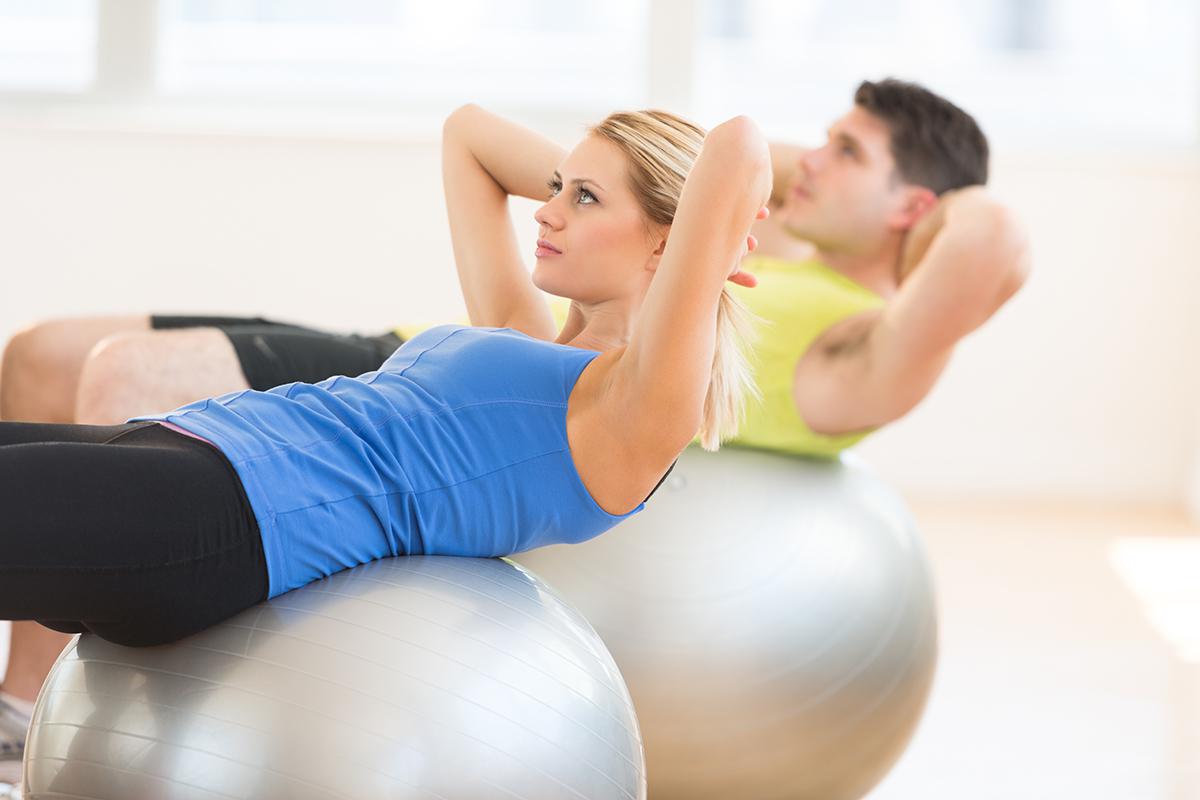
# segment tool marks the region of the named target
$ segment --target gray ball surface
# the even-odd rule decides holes
[[[631,700],[611,657],[588,623],[535,576],[505,560],[415,556],[369,563],[275,598],[193,637],[165,647],[126,648],[84,635],[61,656],[38,698],[27,743],[24,786],[26,800],[53,798],[188,800],[339,798],[596,798],[634,800],[645,797],[644,760]]]
[[[887,773],[906,746],[923,711],[936,664],[937,630],[931,572],[914,524],[898,496],[850,458],[830,464],[729,447],[714,455],[691,447],[643,512],[599,538],[581,545],[544,548],[516,557],[555,587],[593,623],[618,663],[635,701],[646,753],[651,800],[726,798],[808,798],[832,800],[862,797]]]

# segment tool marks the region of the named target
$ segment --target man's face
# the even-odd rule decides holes
[[[783,225],[793,235],[811,242],[823,250],[852,253],[866,253],[878,248],[891,232],[905,226],[902,213],[907,197],[907,187],[899,180],[890,150],[890,136],[885,122],[857,106],[829,126],[826,144],[807,151],[800,157],[783,212]]]

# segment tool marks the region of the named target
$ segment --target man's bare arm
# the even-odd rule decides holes
[[[770,142],[768,146],[771,161],[772,175],[772,186],[769,207],[772,211],[781,206],[785,201],[800,157],[807,148],[799,145],[780,142]]]
[[[797,145],[771,141],[768,146],[773,173],[771,194],[768,206],[773,213],[766,219],[757,221],[751,231],[758,243],[755,253],[757,257],[769,257],[792,261],[800,261],[812,258],[816,252],[812,244],[800,239],[785,227],[786,213],[778,213],[787,203],[789,189],[797,167],[798,161],[805,148]]]
[[[828,434],[847,433],[884,425],[904,415],[926,396],[947,364],[955,344],[990,318],[1023,284],[1029,272],[1029,251],[1024,231],[1011,212],[989,197],[981,187],[973,187],[944,195],[937,207],[910,232],[900,266],[903,283],[887,307],[857,315],[836,325],[818,339],[797,365],[792,391],[798,411],[813,430]]]

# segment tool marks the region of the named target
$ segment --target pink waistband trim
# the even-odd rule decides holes
[[[196,434],[186,430],[178,426],[166,421],[158,421],[158,424],[180,434],[199,440],[215,447],[212,442]]]

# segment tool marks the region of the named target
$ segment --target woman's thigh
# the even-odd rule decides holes
[[[267,597],[266,567],[256,521],[232,465],[213,447],[152,424],[117,426],[26,426],[17,431],[17,423],[0,423],[0,606],[0,618],[78,622],[101,635],[126,644],[147,644],[172,640],[212,624]],[[81,428],[39,431],[35,428]]]
[[[22,444],[77,443],[103,444],[116,440],[126,434],[153,424],[146,422],[111,425],[82,425],[67,423],[47,423],[0,421],[0,447]]]

